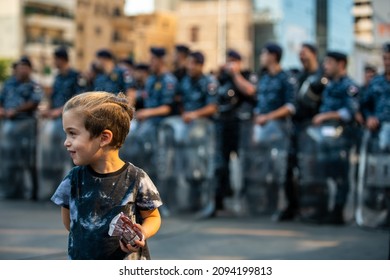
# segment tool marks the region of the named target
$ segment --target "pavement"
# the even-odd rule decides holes
[[[172,216],[163,219],[160,231],[149,242],[152,259],[159,260],[306,260],[384,260],[388,258],[389,246],[389,231],[359,227],[352,221],[343,226],[317,225],[306,224],[296,221],[278,223],[273,221],[267,216],[252,217],[227,211],[213,218],[200,220],[190,215]],[[66,259],[67,241],[67,233],[62,224],[59,208],[48,201],[33,202],[29,201],[22,201],[0,200],[0,260],[36,259],[43,260],[59,260]]]

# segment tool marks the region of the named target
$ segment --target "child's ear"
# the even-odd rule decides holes
[[[107,129],[103,131],[100,136],[101,141],[100,146],[101,147],[102,147],[106,146],[110,144],[113,138],[113,134],[109,129],[108,131]]]

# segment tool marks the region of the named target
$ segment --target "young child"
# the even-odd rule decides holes
[[[130,123],[133,117],[133,109],[123,94],[116,95],[104,92],[87,92],[74,97],[65,104],[63,111],[63,127],[66,134],[65,146],[76,166],[71,170],[58,187],[51,199],[55,204],[61,206],[62,218],[65,228],[69,231],[68,246],[69,259],[150,259],[146,240],[156,234],[161,224],[161,220],[158,208],[162,204],[158,190],[145,172],[130,163],[122,161],[119,156],[119,151],[130,128]],[[129,216],[142,233],[144,238],[140,241],[136,241],[136,246],[124,245],[119,238],[108,234],[110,221],[121,212]]]

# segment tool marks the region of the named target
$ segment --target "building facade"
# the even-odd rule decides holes
[[[66,1],[54,0],[16,0],[12,1],[0,0],[0,28],[2,36],[0,40],[0,59],[18,60],[20,56],[25,55],[29,57],[33,63],[35,76],[44,86],[49,85],[51,81],[53,64],[53,52],[56,47],[60,46],[64,46],[68,47],[72,63],[74,60],[74,39],[75,35],[74,22],[74,18],[75,0]]]
[[[242,54],[244,67],[251,67],[253,62],[252,43],[253,36],[252,31],[252,2],[249,0],[213,0],[205,1],[183,0],[179,2],[176,14],[177,14],[178,27],[176,39],[176,43],[183,43],[188,45],[194,50],[199,50],[205,53],[206,58],[205,67],[206,71],[216,70],[218,66],[225,62],[225,54],[227,49],[232,48],[237,50]]]
[[[127,26],[127,22],[123,23],[122,22],[127,20],[123,14],[124,0],[100,1],[102,0],[77,0],[75,15],[76,34],[75,38],[76,60],[76,67],[81,70],[86,70],[94,59],[96,51],[102,48],[111,48],[113,43],[117,46],[121,45],[123,39],[117,34],[121,33],[122,26]],[[130,46],[125,46],[125,49],[121,48],[120,50],[121,54],[130,52]],[[119,30],[114,30],[116,26]]]
[[[164,47],[168,53],[168,60],[171,60],[175,42],[175,37],[177,29],[177,21],[175,15],[169,12],[153,12],[155,13],[142,15],[130,16],[128,19],[130,27],[127,37],[132,47],[132,55],[136,62],[148,62],[150,57],[149,50],[152,46]]]
[[[117,59],[128,58],[132,58],[137,61],[147,61],[149,57],[148,49],[152,46],[157,45],[169,49],[173,49],[176,30],[176,19],[174,15],[169,12],[155,12],[148,14],[144,14],[128,16],[124,14],[125,0],[104,1],[98,0],[78,0],[76,11],[76,36],[75,40],[77,61],[77,67],[82,70],[86,70],[94,59],[96,51],[102,48],[106,48],[111,50]]]
[[[383,69],[382,58],[382,45],[386,42],[390,42],[390,6],[386,0],[355,0],[353,9],[354,23],[355,48],[352,59],[353,63],[353,73],[357,80],[361,83],[363,82],[364,70],[365,65],[375,66],[380,73]]]

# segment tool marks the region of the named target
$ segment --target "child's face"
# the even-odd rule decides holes
[[[84,119],[82,115],[71,109],[63,113],[63,128],[66,134],[66,139],[64,145],[69,153],[75,165],[89,165],[96,161],[99,156],[99,152],[101,151],[100,144],[100,137],[92,138],[91,139],[90,134],[86,129],[84,123]]]

